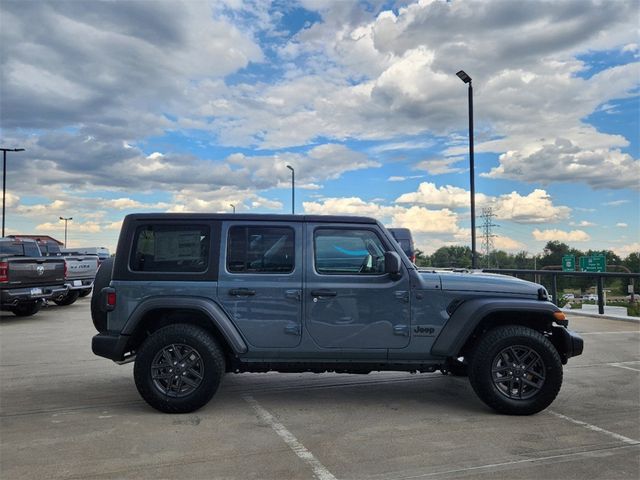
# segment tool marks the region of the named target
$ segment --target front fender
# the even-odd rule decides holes
[[[211,300],[199,297],[169,297],[163,297],[151,298],[142,302],[133,312],[121,332],[122,335],[134,335],[138,325],[147,313],[153,310],[159,309],[184,310],[195,310],[204,314],[221,333],[229,345],[236,354],[246,353],[248,350],[246,343],[235,326],[224,311],[215,303]]]
[[[522,313],[531,314],[548,319],[550,323],[555,320],[553,314],[561,310],[550,302],[537,300],[494,298],[469,299],[463,303],[454,311],[436,339],[431,350],[431,355],[448,357],[457,356],[467,340],[482,320],[491,314],[503,312],[512,312],[516,314]]]

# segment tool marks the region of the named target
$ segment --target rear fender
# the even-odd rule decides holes
[[[135,334],[141,322],[144,318],[146,314],[154,310],[195,310],[205,315],[212,324],[221,334],[228,345],[235,354],[239,354],[246,353],[248,349],[244,340],[235,326],[223,310],[215,303],[208,299],[196,297],[170,297],[164,297],[152,298],[142,302],[134,311],[125,325],[121,333],[123,335],[131,336]]]

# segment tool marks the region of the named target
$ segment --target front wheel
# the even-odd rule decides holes
[[[196,326],[184,324],[175,324],[163,328],[154,333],[144,341],[137,353],[134,368],[134,379],[139,393],[149,405],[165,413],[187,413],[197,410],[207,403],[217,390],[225,370],[225,358],[222,350],[214,338],[205,330]]]
[[[472,387],[481,400],[498,412],[513,415],[528,415],[537,413],[550,405],[556,397],[561,387],[563,376],[561,359],[554,346],[544,335],[527,327],[512,325],[491,330],[481,337],[470,362],[469,377]]]

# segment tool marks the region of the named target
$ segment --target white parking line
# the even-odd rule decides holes
[[[639,445],[640,441],[603,429],[603,428],[593,425],[583,421],[577,420],[562,414],[547,409],[547,412],[557,417],[570,422],[584,427],[590,430],[605,434],[615,439],[623,442],[630,445]]]
[[[446,475],[469,472],[479,470],[493,469],[515,465],[533,463],[543,462],[574,457],[591,457],[599,455],[606,452],[629,448],[631,446],[618,446],[610,448],[585,451],[554,455],[542,457],[524,459],[498,463],[481,465],[477,466],[421,474],[411,476],[395,477],[386,477],[396,480],[411,480],[432,477],[441,477]]]
[[[271,427],[283,440],[296,455],[307,463],[312,469],[315,477],[319,480],[336,480],[336,477],[325,467],[317,459],[284,425],[279,422],[251,396],[243,396],[242,398],[251,405],[260,419]]]
[[[631,330],[627,331],[612,331],[590,332],[578,332],[578,334],[582,336],[587,335],[602,335],[615,334],[619,334],[636,333],[636,334],[640,333],[640,330]]]
[[[633,371],[640,372],[640,369],[633,368],[619,363],[611,363],[610,366],[612,366],[629,370]]]

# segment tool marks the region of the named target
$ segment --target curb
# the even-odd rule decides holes
[[[633,323],[640,323],[640,317],[634,317],[618,315],[606,314],[601,314],[593,312],[581,312],[580,309],[568,309],[562,308],[561,310],[565,313],[573,315],[611,320],[623,321]]]

